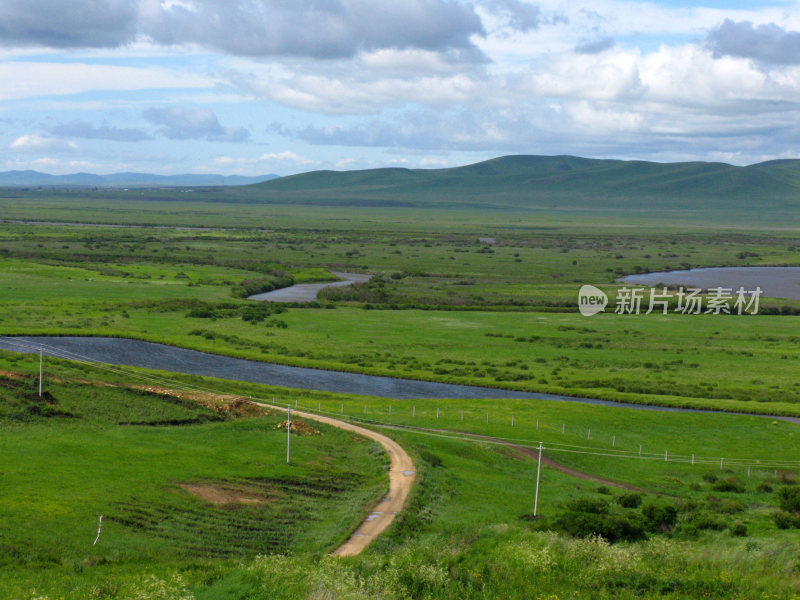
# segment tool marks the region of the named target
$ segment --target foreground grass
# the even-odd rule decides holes
[[[363,517],[365,508],[385,489],[385,457],[380,447],[334,428],[320,426],[321,435],[308,437],[294,449],[292,465],[285,464],[286,430],[274,430],[282,415],[234,419],[190,402],[146,392],[73,383],[50,384],[44,404],[33,397],[29,380],[4,379],[0,388],[0,453],[3,457],[0,547],[0,587],[4,598],[25,597],[33,588],[48,589],[48,582],[61,579],[64,587],[95,566],[110,572],[136,572],[150,565],[216,560],[268,552],[321,552],[341,543]],[[191,494],[188,485],[227,494],[217,505]],[[101,539],[93,546],[100,514],[104,516]]]
[[[800,538],[796,530],[777,530],[770,515],[777,510],[776,490],[783,486],[770,470],[754,468],[749,480],[741,466],[721,472],[714,466],[617,459],[595,454],[547,454],[570,466],[670,495],[646,495],[644,503],[669,504],[682,500],[678,526],[667,538],[655,533],[649,541],[611,546],[597,539],[573,540],[547,531],[572,499],[609,499],[622,493],[544,467],[538,505],[544,520],[530,520],[536,486],[536,464],[511,449],[476,440],[451,439],[414,431],[386,430],[414,455],[420,474],[408,511],[361,558],[327,559],[320,554],[341,536],[380,481],[381,452],[343,433],[323,428],[324,435],[296,439],[293,466],[284,464],[284,434],[271,426],[281,415],[229,421],[203,405],[97,383],[124,383],[149,372],[109,373],[88,365],[49,361],[47,390],[59,401],[48,410],[79,417],[37,416],[13,385],[34,386],[25,376],[37,370],[34,357],[2,352],[0,370],[17,373],[5,386],[2,452],[8,459],[3,468],[3,566],[0,585],[5,597],[29,600],[36,598],[198,598],[562,598],[791,598],[799,590],[793,559]],[[641,443],[713,454],[780,456],[784,461],[799,460],[795,425],[744,416],[662,413],[553,402],[509,401],[395,401],[306,392],[177,375],[173,386],[217,389],[225,393],[273,398],[279,403],[332,412],[374,420],[558,443],[605,451],[613,431],[618,448],[631,449]],[[211,508],[175,487],[175,482],[207,481],[247,484],[288,478],[297,481],[375,481],[324,499],[291,492],[273,504],[232,509]],[[699,514],[711,514],[721,525],[721,531],[681,529]],[[744,483],[742,492],[717,491],[709,475],[735,478]],[[156,522],[132,528],[119,520],[145,514]],[[100,544],[92,548],[98,513],[107,515]],[[266,546],[250,546],[245,531],[260,532]],[[737,521],[745,525],[747,538],[734,538],[729,531]],[[588,423],[593,429],[592,440],[581,439]],[[119,425],[148,419],[150,426]],[[183,426],[167,425],[179,418],[188,421]]]

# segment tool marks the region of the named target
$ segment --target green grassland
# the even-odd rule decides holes
[[[587,281],[608,289],[613,299],[617,276],[628,272],[690,266],[758,264],[795,264],[799,240],[784,232],[716,236],[709,234],[602,234],[555,232],[509,236],[492,245],[478,243],[476,234],[411,234],[400,232],[354,232],[286,231],[276,232],[89,229],[58,226],[4,225],[0,231],[0,326],[5,334],[46,333],[127,336],[262,360],[359,372],[632,401],[797,415],[798,387],[794,373],[800,329],[796,316],[601,315],[587,320],[575,312],[577,288]],[[232,288],[243,282],[286,273],[299,283],[333,278],[329,269],[354,269],[377,274],[372,282],[323,294],[323,308],[292,308],[278,316],[259,321],[243,319],[245,307],[262,305],[233,297]],[[800,302],[763,299],[762,310],[797,312]]]
[[[800,591],[797,562],[800,520],[780,495],[793,493],[800,454],[795,423],[763,417],[643,411],[565,402],[506,400],[391,400],[285,389],[160,373],[171,384],[269,399],[380,426],[412,453],[420,473],[408,509],[361,558],[326,558],[385,486],[385,457],[374,445],[325,427],[321,436],[298,438],[294,465],[283,463],[284,436],[272,429],[282,415],[233,418],[205,406],[99,382],[127,385],[146,370],[111,371],[48,359],[47,390],[56,401],[43,404],[31,397],[38,365],[33,357],[0,352],[0,370],[25,376],[0,375],[0,512],[0,596],[17,599],[498,598],[796,598]],[[330,369],[655,404],[799,416],[800,302],[764,298],[761,316],[599,315],[587,320],[576,311],[577,289],[588,282],[615,295],[623,274],[704,266],[799,265],[800,233],[793,224],[794,164],[768,164],[734,172],[718,165],[687,165],[665,171],[644,164],[606,163],[546,162],[536,165],[537,201],[519,201],[519,165],[503,162],[487,165],[498,192],[491,197],[476,179],[450,185],[469,173],[436,173],[439,185],[412,171],[350,175],[322,174],[239,190],[5,190],[0,193],[0,219],[148,225],[130,228],[0,223],[0,334],[114,335],[150,340],[245,358]],[[236,297],[242,289],[278,282],[332,281],[339,270],[371,273],[371,283],[325,292],[318,303],[280,308]],[[461,431],[548,447],[546,456],[574,470],[644,489],[641,507],[623,507],[625,492],[544,467],[539,499],[542,519],[531,519],[537,465],[515,449],[446,432]],[[224,508],[196,499],[178,484],[220,482],[273,498],[268,504]],[[636,199],[611,197],[614,180],[638,190]],[[756,215],[745,204],[758,187],[769,192]],[[92,548],[99,513],[107,516],[99,545]],[[326,494],[297,492],[312,483],[328,487]],[[707,203],[696,204],[693,188],[711,193]],[[740,190],[726,205],[731,184]],[[611,545],[590,534],[616,539]]]
[[[139,368],[113,373],[90,366],[49,359],[47,390],[56,400],[43,415],[31,410],[36,359],[7,352],[0,354],[0,369],[23,375],[23,380],[4,377],[3,456],[14,458],[3,466],[4,559],[0,588],[8,598],[315,598],[402,598],[406,597],[465,598],[593,597],[600,598],[792,598],[800,589],[794,565],[799,531],[775,526],[779,490],[795,488],[791,470],[759,466],[758,461],[800,461],[795,424],[744,416],[662,413],[548,401],[397,401],[291,390],[187,376],[173,377],[175,389],[200,388],[255,397],[374,424],[387,423],[411,426],[416,430],[383,429],[411,452],[421,473],[408,510],[362,557],[341,561],[320,556],[379,486],[382,456],[372,445],[322,426],[323,436],[295,438],[293,466],[283,464],[284,434],[272,430],[280,415],[232,419],[176,398],[104,386],[151,374]],[[548,456],[569,467],[647,489],[642,506],[677,507],[676,521],[668,531],[648,533],[646,540],[612,545],[595,539],[575,540],[548,532],[576,498],[606,505],[611,513],[635,520],[643,509],[618,507],[624,492],[543,468],[538,508],[544,519],[531,520],[536,482],[535,463],[512,449],[479,440],[455,439],[423,429],[454,429],[551,445]],[[275,505],[231,509],[208,505],[175,488],[177,483],[200,481],[242,485],[279,495]],[[347,484],[347,488],[325,497],[280,492],[286,481]],[[633,450],[644,443],[644,456],[669,447],[672,461],[608,457],[614,433],[616,449]],[[730,466],[676,463],[677,454],[709,457],[728,453]],[[92,548],[97,514],[107,515],[100,544]],[[753,459],[751,477],[734,458]],[[592,455],[556,451],[558,447],[587,450]],[[31,480],[31,473],[49,472],[48,480]],[[740,485],[733,491],[719,485],[730,480]],[[150,418],[150,425],[119,425]],[[166,425],[178,416],[188,421],[182,425]]]
[[[135,573],[149,566],[214,562],[271,552],[323,551],[341,543],[385,487],[386,459],[380,447],[340,430],[319,425],[322,435],[303,437],[294,449],[292,465],[285,462],[286,431],[274,429],[283,416],[275,413],[260,417],[238,418],[159,393],[77,383],[62,379],[48,383],[43,401],[36,396],[34,380],[3,377],[1,381],[0,454],[4,457],[1,476],[0,593],[4,598],[29,597],[33,588],[70,590],[70,586],[121,573]],[[251,499],[253,503],[215,505],[190,493],[180,485],[220,486]],[[104,515],[101,539],[93,546],[99,515]]]

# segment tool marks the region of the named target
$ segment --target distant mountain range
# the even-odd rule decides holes
[[[58,186],[81,187],[162,187],[190,186],[237,186],[254,184],[274,179],[279,175],[272,174],[257,176],[249,176],[206,174],[161,175],[142,173],[128,172],[99,175],[88,173],[79,173],[63,175],[52,175],[31,170],[0,172],[0,186]]]
[[[239,201],[364,206],[452,207],[456,206],[499,209],[621,209],[650,210],[654,209],[709,210],[726,209],[751,210],[800,208],[800,160],[778,160],[742,167],[721,163],[691,162],[664,163],[580,158],[572,156],[536,156],[516,155],[498,158],[470,165],[445,169],[407,169],[389,168],[353,171],[317,171],[291,176],[237,189],[235,196]]]

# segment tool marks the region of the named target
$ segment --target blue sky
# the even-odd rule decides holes
[[[745,164],[800,155],[800,0],[761,3],[732,0],[639,2],[604,0],[583,4],[553,0],[292,0],[0,0],[0,170],[33,169],[52,173],[142,171],[158,173],[289,174],[311,170],[398,166],[431,168],[465,164],[505,154],[560,154],[664,161],[701,160]]]

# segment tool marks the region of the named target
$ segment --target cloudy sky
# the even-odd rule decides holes
[[[753,1],[735,0],[594,1],[590,3],[545,0],[0,0],[0,170],[33,169],[52,173],[138,171],[161,173],[288,174],[322,168],[345,169],[384,166],[437,167],[464,164],[506,154],[565,154],[664,161],[701,160],[747,164],[775,158],[800,157],[800,0]]]

